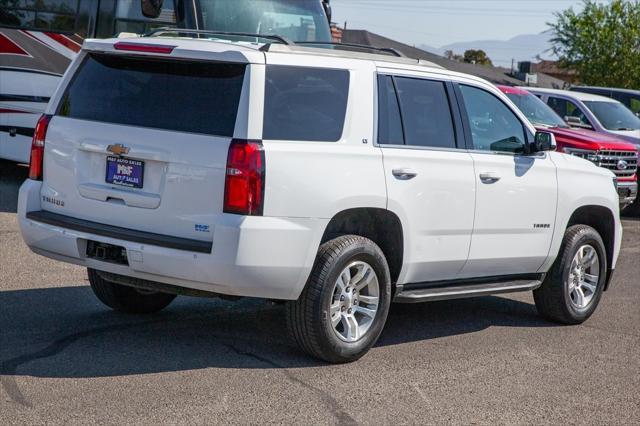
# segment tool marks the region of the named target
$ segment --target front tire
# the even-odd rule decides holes
[[[332,363],[342,363],[354,361],[366,354],[379,338],[387,318],[391,296],[390,274],[387,262],[381,249],[372,241],[360,236],[346,235],[330,240],[320,246],[312,272],[304,289],[298,300],[287,304],[287,323],[289,331],[301,349],[313,356]]]
[[[580,324],[589,318],[596,309],[601,297],[606,282],[607,268],[607,261],[605,247],[601,237],[594,228],[584,225],[575,225],[567,229],[560,250],[558,257],[541,286],[533,292],[535,302],[538,312],[544,317],[553,321],[565,324]]]
[[[114,310],[128,313],[143,314],[158,312],[170,304],[175,299],[176,295],[164,293],[141,290],[119,284],[103,279],[95,269],[88,268],[88,273],[90,285],[94,293],[101,302]]]

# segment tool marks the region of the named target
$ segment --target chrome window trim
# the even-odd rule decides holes
[[[372,145],[377,148],[421,150],[429,151],[450,152],[469,152],[466,148],[456,148],[435,147],[400,144],[382,144],[378,143],[379,100],[378,96],[379,92],[378,81],[378,76],[388,76],[406,78],[410,78],[441,82],[445,84],[455,81],[445,76],[418,75],[402,73],[403,70],[383,71],[375,70],[373,79],[374,93],[374,100],[373,141]],[[452,115],[452,123],[456,132],[455,121]],[[413,72],[407,69],[405,72]]]

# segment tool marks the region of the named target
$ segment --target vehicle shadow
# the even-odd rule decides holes
[[[8,389],[13,375],[64,378],[82,378],[127,375],[210,368],[295,368],[324,365],[300,352],[286,334],[285,307],[257,300],[247,299],[235,302],[212,299],[177,298],[165,311],[149,316],[134,316],[111,311],[98,303],[88,286],[71,286],[55,288],[0,291],[0,375],[0,382]],[[447,301],[413,305],[393,305],[385,329],[377,346],[386,346],[475,332],[494,326],[533,327],[549,327],[554,325],[539,318],[532,304],[498,297]]]
[[[18,192],[21,184],[28,177],[28,167],[22,164],[18,164],[14,162],[0,160],[0,213],[4,212],[13,213],[17,211]]]

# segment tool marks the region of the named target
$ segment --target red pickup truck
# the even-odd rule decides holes
[[[547,105],[530,92],[517,87],[496,86],[513,101],[537,129],[554,133],[557,143],[558,151],[582,157],[612,171],[617,177],[621,208],[633,203],[637,196],[637,181],[638,151],[634,145],[605,135],[588,130],[571,128]]]

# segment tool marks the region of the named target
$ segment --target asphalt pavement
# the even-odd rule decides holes
[[[283,307],[256,300],[229,301],[180,297],[163,312],[145,317],[115,313],[99,303],[89,288],[85,269],[42,258],[30,252],[21,239],[15,215],[18,186],[26,176],[27,168],[0,161],[0,424],[170,423],[174,424],[271,423],[321,424],[350,423],[377,424],[415,423],[426,424],[640,424],[640,220],[625,220],[623,248],[612,285],[592,318],[580,326],[560,326],[538,318],[531,293],[410,305],[394,305],[380,341],[362,360],[351,364],[335,366],[312,360],[297,349],[287,335]]]

